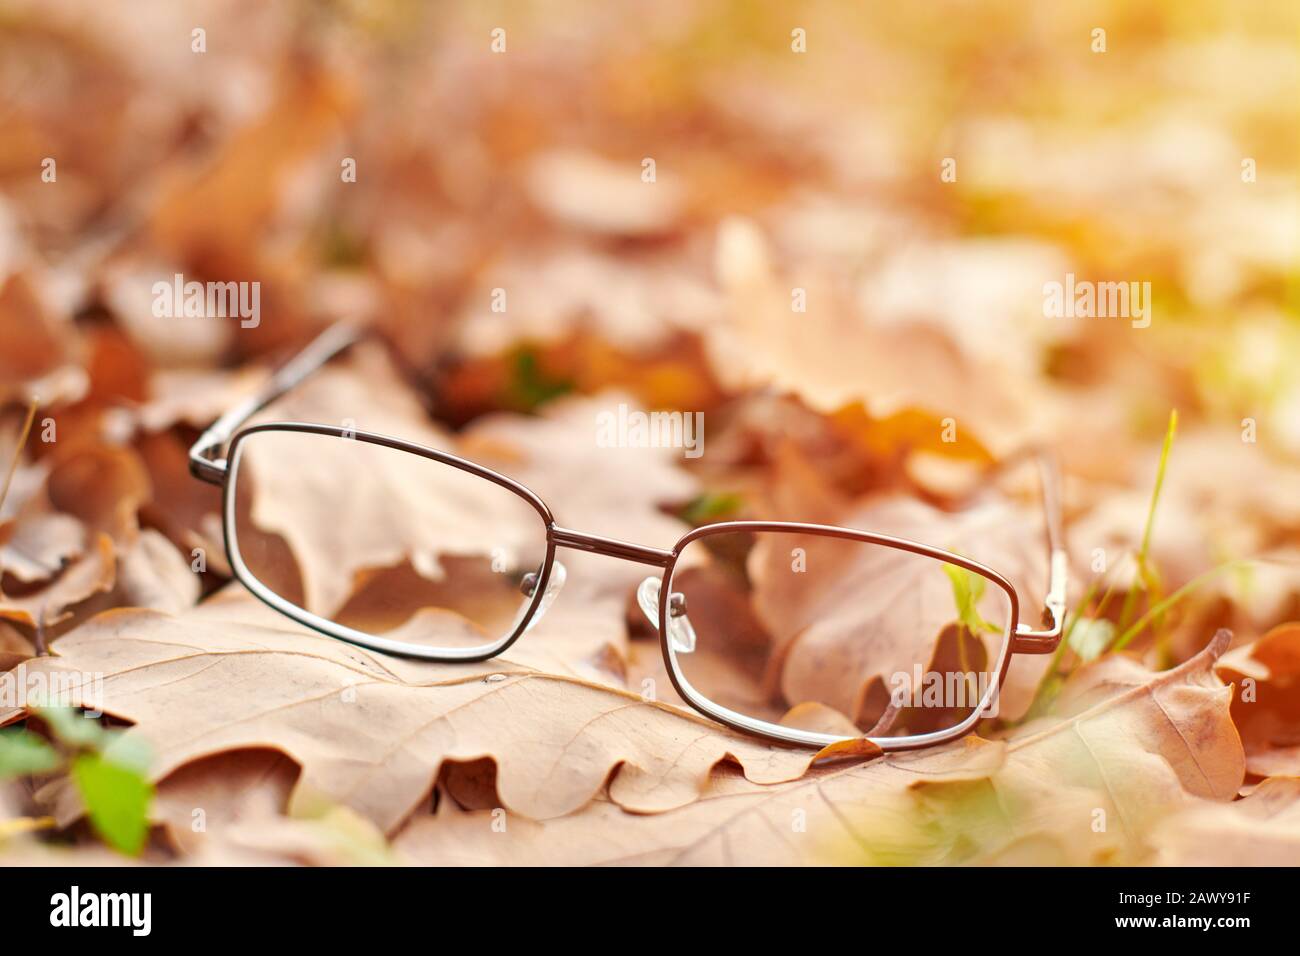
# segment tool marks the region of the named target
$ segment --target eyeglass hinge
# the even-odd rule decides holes
[[[1012,649],[1014,653],[1029,654],[1042,654],[1055,652],[1061,640],[1064,620],[1064,607],[1050,602],[1045,609],[1044,622],[1048,626],[1041,630],[1035,630],[1021,623],[1014,634]]]
[[[189,458],[189,471],[193,477],[217,485],[224,484],[227,468],[227,463],[225,459],[209,460],[192,453]]]

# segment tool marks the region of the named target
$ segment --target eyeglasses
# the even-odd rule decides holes
[[[542,618],[568,577],[557,551],[567,549],[618,558],[656,569],[636,590],[636,603],[659,635],[664,667],[677,693],[699,712],[736,729],[780,742],[819,748],[864,736],[885,751],[918,748],[955,739],[995,712],[1012,655],[1051,653],[1061,639],[1067,575],[1054,466],[1040,455],[1048,557],[1048,584],[1041,630],[1021,624],[1017,591],[1004,575],[962,554],[899,537],[842,527],[776,521],[731,521],[697,527],[667,551],[560,527],[542,499],[517,481],[461,457],[393,437],[324,424],[281,422],[244,426],[251,417],[361,338],[359,330],[334,325],[274,374],[263,391],[221,416],[189,450],[191,474],[222,487],[225,549],[236,579],[267,605],[320,633],[379,652],[441,662],[481,661],[501,654]],[[304,497],[315,500],[315,521],[287,520],[287,510]],[[342,476],[360,474],[368,481],[348,483]]]

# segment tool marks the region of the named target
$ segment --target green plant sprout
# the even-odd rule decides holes
[[[1157,509],[1176,431],[1178,418],[1176,409],[1171,409],[1169,421],[1158,464],[1156,478],[1140,545],[1135,557],[1137,574],[1135,587],[1131,587],[1125,599],[1117,627],[1122,631],[1128,629],[1141,590],[1154,596],[1158,602],[1160,595],[1160,583],[1158,571],[1150,560],[1150,547]]]
[[[983,576],[951,564],[944,563],[943,568],[951,583],[954,601],[960,622],[971,635],[978,635],[984,633],[1001,635],[1002,629],[984,619],[978,611],[978,605],[983,596],[987,581]]]
[[[526,346],[518,349],[512,357],[506,400],[508,404],[525,412],[533,412],[546,403],[574,391],[575,383],[568,379],[552,375],[544,369],[537,350]]]
[[[60,746],[56,747],[42,737],[26,729],[0,731],[0,780],[67,771],[83,800],[91,826],[106,844],[127,855],[139,855],[148,833],[148,809],[155,790],[146,775],[150,752],[144,742],[121,731],[107,730],[96,721],[69,707],[37,707],[31,712],[48,726]],[[11,828],[14,832],[51,825],[52,820],[25,821],[34,825]]]
[[[710,491],[696,496],[681,509],[679,516],[687,523],[695,527],[733,517],[742,511],[745,503],[744,497],[738,492]]]

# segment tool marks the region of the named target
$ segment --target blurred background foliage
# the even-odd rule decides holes
[[[909,450],[977,461],[1044,438],[1064,456],[1076,512],[1120,486],[1133,490],[1136,536],[1170,407],[1177,407],[1206,482],[1242,474],[1243,448],[1271,486],[1293,478],[1300,455],[1300,349],[1297,10],[1292,2],[947,2],[920,4],[673,2],[135,2],[127,9],[81,2],[0,2],[0,336],[6,401],[32,393],[93,418],[107,405],[147,406],[193,369],[229,372],[294,344],[334,317],[362,317],[399,344],[439,419],[458,427],[491,410],[533,411],[560,396],[618,387],[650,406],[719,412],[712,422],[799,432],[831,481],[854,493],[881,481]],[[177,272],[189,279],[261,282],[261,323],[152,317],[150,285]],[[1072,273],[1082,280],[1151,283],[1152,321],[1045,318],[1043,285]],[[762,387],[798,398],[821,418],[733,400]],[[1254,540],[1214,546],[1216,559],[1268,543],[1291,528],[1289,512]],[[231,380],[202,379],[214,408]],[[193,425],[207,410],[196,389],[185,408]],[[744,441],[722,441],[725,461],[744,459]],[[952,419],[958,441],[940,442],[940,422]],[[1247,418],[1258,428],[1257,444],[1240,441]],[[40,176],[46,159],[57,161],[57,184]]]

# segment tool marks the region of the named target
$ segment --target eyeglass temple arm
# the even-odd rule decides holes
[[[1012,649],[1016,652],[1033,654],[1054,652],[1061,640],[1066,612],[1066,597],[1068,578],[1068,559],[1063,542],[1058,470],[1055,459],[1048,453],[1037,451],[1035,455],[1039,468],[1049,557],[1049,581],[1043,616],[1043,627],[1036,629],[1020,623],[1017,627]]]
[[[236,430],[256,413],[283,395],[340,353],[364,337],[364,329],[345,323],[339,323],[329,327],[300,352],[278,369],[258,392],[229,410],[204,432],[189,450],[189,468],[194,477],[218,485],[223,483],[226,471],[226,461],[219,456],[220,451]]]

